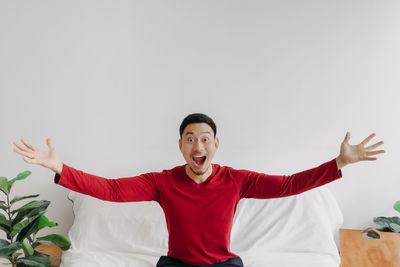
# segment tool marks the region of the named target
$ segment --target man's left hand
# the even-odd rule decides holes
[[[372,156],[386,152],[384,150],[374,150],[385,142],[381,141],[370,146],[366,146],[367,144],[375,135],[374,133],[365,138],[360,144],[356,145],[349,145],[350,134],[348,131],[341,145],[340,151],[340,155],[336,159],[337,164],[339,169],[340,169],[349,164],[354,163],[361,161],[370,161],[377,160],[377,158]]]

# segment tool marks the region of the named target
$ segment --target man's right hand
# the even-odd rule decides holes
[[[18,144],[15,142],[12,143],[17,147],[13,151],[21,155],[23,160],[28,163],[33,164],[37,164],[50,169],[56,173],[61,175],[63,164],[60,160],[57,154],[50,138],[46,138],[46,142],[49,149],[47,150],[42,150],[37,148],[30,144],[25,140],[21,138],[23,145]]]

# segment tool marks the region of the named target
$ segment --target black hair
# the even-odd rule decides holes
[[[208,116],[204,114],[200,113],[194,113],[185,117],[180,126],[180,136],[182,139],[182,135],[186,126],[192,123],[207,123],[212,129],[214,133],[214,137],[215,137],[217,132],[216,125],[212,119]]]

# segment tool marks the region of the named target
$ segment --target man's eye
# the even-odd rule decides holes
[[[209,139],[210,138],[207,137],[203,138],[203,141],[207,142]]]
[[[189,143],[190,142],[193,142],[194,140],[194,138],[188,138]]]

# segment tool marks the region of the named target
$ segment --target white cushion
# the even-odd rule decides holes
[[[244,199],[239,202],[233,225],[231,237],[231,251],[242,257],[245,267],[284,267],[288,266],[305,267],[338,267],[340,260],[334,237],[342,223],[342,215],[335,199],[325,186],[298,195],[284,198],[264,200],[256,199]],[[63,253],[61,267],[86,267],[133,266],[154,267],[160,256],[167,254],[168,234],[164,214],[160,206],[155,202],[114,203],[100,200],[71,191],[68,198],[72,201],[75,220],[68,234],[72,244],[71,249]]]
[[[338,267],[340,263],[340,258],[334,238],[343,222],[343,217],[336,200],[327,187],[323,186],[295,196],[268,200],[250,199],[242,200],[236,212],[231,235],[231,250],[238,253],[247,267],[290,267],[294,266],[315,267]]]

